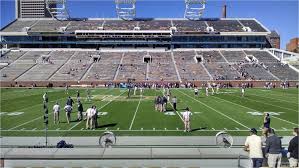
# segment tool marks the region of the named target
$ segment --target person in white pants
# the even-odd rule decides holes
[[[185,112],[183,114],[184,125],[185,127],[184,132],[190,132],[191,129],[190,126],[191,117],[192,113],[190,112],[188,107],[187,107]]]

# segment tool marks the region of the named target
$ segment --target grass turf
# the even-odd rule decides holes
[[[247,89],[245,97],[240,97],[240,89],[220,89],[219,94],[206,97],[201,89],[199,97],[195,97],[192,89],[171,89],[171,94],[178,97],[178,112],[173,111],[172,106],[168,104],[167,109],[169,113],[162,113],[155,111],[153,103],[155,96],[162,95],[162,90],[156,90],[146,89],[142,98],[137,91],[137,96],[127,99],[127,89],[91,89],[92,101],[90,102],[86,101],[86,89],[70,89],[67,95],[63,88],[55,88],[51,89],[39,88],[30,89],[28,88],[1,88],[1,136],[40,136],[44,135],[42,96],[46,90],[49,96],[49,119],[48,134],[51,136],[98,136],[103,132],[107,130],[113,131],[116,135],[161,136],[180,135],[178,136],[207,135],[214,135],[221,130],[226,131],[234,135],[248,135],[248,129],[253,127],[258,128],[262,128],[263,116],[251,114],[259,114],[265,112],[273,112],[271,118],[271,127],[277,130],[278,135],[291,135],[292,128],[298,126],[298,89],[293,88],[285,90],[281,89],[274,89],[270,90],[260,89]],[[69,94],[76,102],[76,91],[79,90],[85,111],[91,105],[95,104],[100,112],[106,112],[106,115],[102,115],[98,120],[100,126],[95,130],[85,130],[85,121],[80,122],[76,121],[77,111],[77,105],[75,103],[70,125],[66,123],[65,113],[61,110],[60,117],[60,123],[53,125],[53,119],[52,108],[56,100],[63,107]],[[193,131],[189,133],[183,132],[183,123],[179,114],[188,106],[193,113],[191,123]],[[16,114],[20,111],[19,115],[12,115]]]

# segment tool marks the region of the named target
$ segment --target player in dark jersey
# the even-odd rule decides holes
[[[269,113],[265,113],[265,114],[263,122],[263,133],[267,138],[268,131],[270,128],[270,114]]]

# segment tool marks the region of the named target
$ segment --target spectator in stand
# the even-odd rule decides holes
[[[252,164],[253,168],[255,168],[262,167],[263,159],[262,145],[262,141],[261,137],[257,136],[257,130],[254,128],[253,127],[250,131],[250,136],[247,137],[245,143],[244,150],[249,152],[249,156],[252,161]]]
[[[288,154],[287,154],[290,166],[291,167],[298,167],[298,140],[299,142],[298,137],[298,132],[299,132],[298,128],[294,128],[294,129],[293,133],[295,137],[291,139],[291,141],[289,143],[288,150]]]
[[[277,136],[276,136],[274,131],[271,127],[268,131],[269,136],[267,137],[266,142],[265,150],[266,156],[268,159],[268,166],[271,168],[280,167],[281,163],[282,153],[282,146],[281,139]]]

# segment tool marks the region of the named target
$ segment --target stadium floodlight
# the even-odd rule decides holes
[[[223,148],[230,148],[233,144],[233,140],[232,136],[224,131],[220,131],[222,132],[218,132],[215,137],[216,139],[216,145]]]
[[[136,12],[136,0],[115,0],[116,8],[116,10],[118,17],[124,20],[133,20],[135,18]]]
[[[103,133],[99,140],[99,145],[103,147],[104,148],[110,147],[116,143],[116,136],[114,135],[115,134],[109,131],[107,131]]]
[[[56,18],[58,20],[67,20],[69,18],[69,14],[66,6],[66,1],[68,0],[47,0],[45,1],[46,3],[46,7],[49,12],[53,18]]]
[[[196,20],[200,19],[201,15],[202,17],[203,12],[205,9],[206,0],[185,0],[185,5],[186,5],[184,17],[190,20]]]

